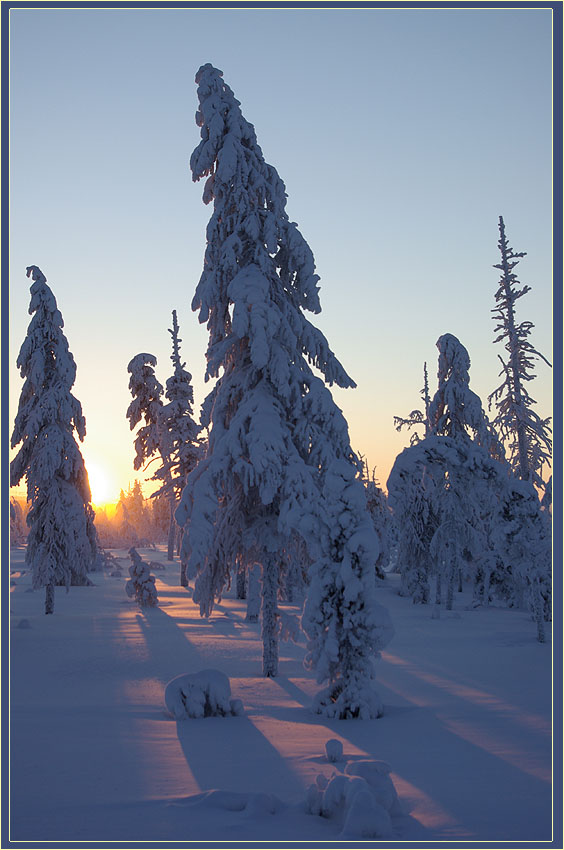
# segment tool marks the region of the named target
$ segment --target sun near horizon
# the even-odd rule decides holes
[[[85,464],[89,481],[91,493],[91,501],[94,507],[102,508],[116,504],[119,500],[119,493],[120,489],[115,481],[114,476],[106,470],[102,462],[90,460],[85,458]]]

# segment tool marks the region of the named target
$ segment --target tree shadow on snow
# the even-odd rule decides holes
[[[293,772],[279,752],[257,728],[247,716],[235,717],[213,717],[201,719],[189,719],[176,721],[178,738],[188,765],[194,777],[203,791],[215,789],[273,794],[287,801],[305,798],[305,789],[298,775]]]
[[[533,774],[525,751],[513,750],[500,742],[498,747],[487,734],[480,741],[480,728],[463,716],[449,728],[449,722],[443,717],[435,715],[435,708],[414,706],[412,716],[407,721],[403,707],[385,706],[384,716],[373,721],[319,719],[334,736],[343,740],[345,756],[348,742],[373,757],[387,761],[406,789],[400,795],[410,811],[420,812],[420,822],[433,822],[433,836],[463,840],[549,840],[551,831],[551,785]]]
[[[158,662],[159,673],[157,677],[165,685],[172,678],[182,673],[193,672],[202,669],[206,666],[202,657],[195,645],[191,642],[186,634],[176,623],[174,617],[162,609],[157,607],[145,609],[136,616],[148,650],[154,660]]]

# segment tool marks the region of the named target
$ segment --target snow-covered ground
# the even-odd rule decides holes
[[[22,548],[15,548],[11,560],[11,841],[337,841],[343,828],[343,813],[327,818],[306,812],[306,791],[320,773],[328,777],[364,759],[387,761],[405,814],[393,817],[394,841],[548,841],[551,837],[551,647],[536,642],[534,625],[526,613],[497,608],[470,610],[467,594],[457,595],[454,611],[433,619],[431,607],[416,606],[397,595],[396,575],[379,588],[379,599],[391,612],[397,634],[377,667],[386,715],[379,720],[325,721],[308,710],[318,686],[302,665],[305,644],[281,644],[280,677],[262,679],[260,625],[245,622],[245,604],[228,593],[209,620],[201,620],[188,592],[178,586],[179,563],[167,563],[163,551],[139,550],[143,558],[161,561],[165,569],[154,571],[160,607],[142,610],[124,592],[130,558],[121,550],[123,575],[93,574],[94,587],[57,589],[54,616],[43,616],[43,591],[32,593]],[[175,721],[165,709],[164,686],[176,676],[211,668],[222,671],[230,677],[232,697],[243,701],[244,715]],[[343,743],[343,762],[329,763],[324,748],[332,737]]]

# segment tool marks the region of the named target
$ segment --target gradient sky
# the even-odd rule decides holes
[[[125,414],[129,401],[127,362],[141,350],[157,355],[160,383],[169,376],[171,310],[178,310],[184,360],[193,376],[197,412],[207,390],[203,382],[207,333],[189,307],[202,268],[206,225],[212,210],[201,202],[203,185],[191,183],[188,160],[197,142],[195,72],[206,61],[220,68],[256,132],[266,160],[277,168],[288,192],[287,210],[312,248],[321,280],[322,315],[312,318],[359,387],[333,394],[348,419],[353,447],[365,456],[383,485],[409,435],[395,432],[392,419],[419,406],[423,361],[428,361],[432,392],[436,386],[437,338],[447,332],[457,335],[472,357],[471,386],[484,400],[498,383],[500,345],[494,346],[491,312],[498,278],[497,217],[503,214],[511,247],[528,253],[517,269],[532,291],[520,301],[518,318],[534,321],[533,343],[551,359],[552,283],[551,63],[552,13],[547,9],[135,9],[11,9],[10,428],[22,384],[14,363],[28,324],[29,286],[25,266],[38,264],[55,293],[78,369],[74,390],[86,417],[85,460],[108,476],[111,500],[135,478],[133,440]],[[551,414],[551,370],[541,363],[530,390],[543,417]]]

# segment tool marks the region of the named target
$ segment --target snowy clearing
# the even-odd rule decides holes
[[[360,840],[349,832],[352,815],[341,807],[329,818],[307,813],[307,791],[320,774],[330,780],[336,771],[352,779],[373,776],[382,768],[365,762],[387,762],[404,814],[392,810],[393,841],[548,841],[551,837],[551,646],[537,643],[534,624],[527,613],[499,608],[469,610],[470,593],[456,594],[454,611],[433,617],[433,606],[416,606],[397,595],[398,575],[378,587],[378,600],[389,609],[397,633],[378,665],[379,687],[385,713],[379,720],[327,720],[312,714],[309,707],[319,687],[302,666],[306,643],[281,643],[279,677],[265,680],[261,675],[262,649],[259,624],[245,621],[246,603],[235,599],[233,588],[208,620],[201,619],[188,591],[178,586],[179,561],[167,562],[164,548],[138,550],[143,558],[164,563],[156,578],[159,607],[141,610],[124,590],[130,560],[125,550],[113,550],[122,562],[122,574],[92,573],[94,587],[57,588],[55,614],[43,615],[43,590],[31,593],[31,571],[25,567],[23,547],[11,552],[11,841],[311,841]],[[175,721],[165,709],[164,687],[175,677],[212,668],[229,676],[232,698],[243,701],[244,715]],[[364,816],[364,792],[355,797],[359,824]],[[335,762],[329,762],[325,746],[331,738],[343,744],[328,747]],[[281,610],[296,613],[299,608],[281,603]]]

